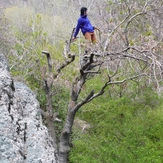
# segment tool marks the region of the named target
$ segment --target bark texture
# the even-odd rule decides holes
[[[78,98],[80,94],[81,90],[83,86],[86,81],[86,79],[88,72],[85,73],[85,71],[89,71],[91,63],[93,63],[93,54],[91,54],[89,60],[88,58],[85,62],[83,61],[82,69],[81,67],[80,72],[80,76],[76,78],[72,86],[71,95],[68,108],[68,112],[64,126],[60,137],[59,148],[59,162],[62,163],[68,163],[68,154],[70,150],[70,137],[72,129],[73,123],[74,123],[75,115],[80,108],[89,101],[89,99],[93,96],[94,92],[93,91],[82,101],[78,102]]]

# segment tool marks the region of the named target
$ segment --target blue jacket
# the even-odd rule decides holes
[[[75,39],[78,34],[80,29],[81,29],[81,30],[84,36],[86,32],[94,32],[95,27],[91,25],[90,21],[87,17],[87,15],[83,15],[85,16],[81,16],[78,20],[78,21],[74,35],[74,37]]]

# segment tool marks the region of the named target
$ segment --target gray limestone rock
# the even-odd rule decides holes
[[[5,59],[4,55],[0,54],[0,163],[57,163],[56,153],[56,149],[53,145],[53,139],[49,136],[47,128],[43,125],[41,116],[39,108],[39,104],[33,92],[25,85],[19,82],[14,82],[11,77],[10,74],[6,59]]]

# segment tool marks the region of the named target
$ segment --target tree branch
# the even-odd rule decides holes
[[[104,46],[104,50],[105,52],[107,47],[109,42],[109,38],[110,38],[113,33],[114,35],[114,33],[119,27],[120,26],[128,19],[131,14],[130,12],[118,25],[114,27],[114,28],[111,32],[111,33],[106,34],[108,35]]]
[[[82,101],[78,103],[75,107],[75,108],[72,109],[76,112],[77,112],[79,108],[88,102],[94,94],[94,93],[93,89],[88,96]]]
[[[146,11],[145,10],[147,6],[147,2],[146,2],[141,12],[139,12],[131,17],[128,21],[124,29],[125,36],[126,42],[126,46],[129,46],[129,40],[128,42],[127,31],[128,33],[127,29],[129,25],[132,21],[133,19],[141,15],[146,14]]]
[[[75,55],[69,55],[69,58],[71,58],[71,60],[67,60],[63,62],[61,66],[57,69],[57,71],[59,74],[61,70],[65,67],[71,63],[75,60]]]
[[[109,85],[117,84],[121,84],[129,80],[132,80],[141,76],[145,76],[145,74],[139,74],[141,75],[137,75],[129,78],[124,79],[120,81],[113,81],[113,82],[109,80],[110,81],[106,82],[99,92],[95,94],[90,98],[88,102],[92,101],[93,99],[101,95],[105,92],[106,87]]]
[[[42,51],[42,53],[46,55],[47,59],[48,67],[49,72],[52,72],[52,66],[50,53],[46,51]]]

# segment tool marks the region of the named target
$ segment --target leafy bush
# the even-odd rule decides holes
[[[137,163],[141,163],[152,162],[159,163],[163,162],[162,154],[163,144],[162,130],[163,118],[162,100],[153,90],[145,88],[137,94],[135,94],[131,99],[131,95],[125,95],[121,98],[111,99],[109,95],[106,94],[95,100],[88,105],[84,107],[78,116],[83,119],[90,123],[92,127],[86,134],[80,135],[80,138],[76,136],[73,141],[73,146],[72,150],[69,155],[71,163]]]

